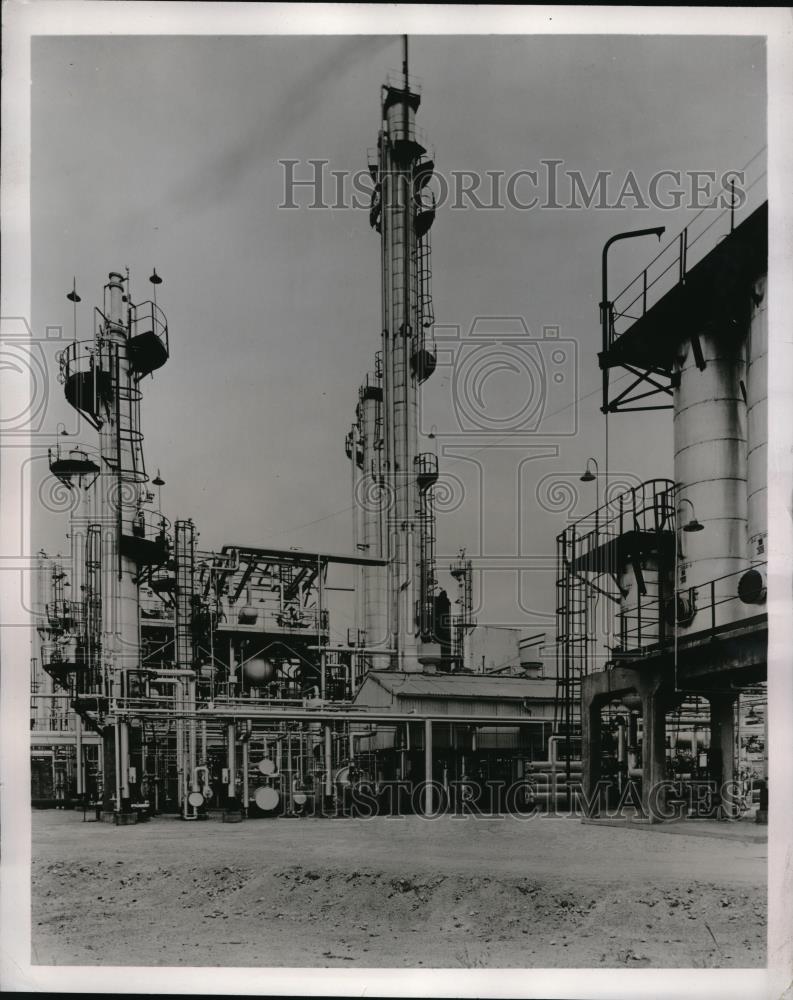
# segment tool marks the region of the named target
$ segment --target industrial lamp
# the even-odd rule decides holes
[[[161,513],[162,511],[161,494],[161,488],[165,483],[160,473],[160,469],[158,467],[156,477],[152,481],[152,485],[157,486],[158,490],[158,512]]]
[[[692,514],[690,520],[682,526],[682,530],[688,533],[701,532],[705,527],[697,520],[694,506],[692,501],[687,498],[682,498],[679,503],[688,503],[691,507]]]
[[[163,280],[157,273],[155,268],[153,268],[153,272],[149,279],[150,283],[153,285],[153,289],[154,305],[157,306],[157,285],[161,284]]]
[[[580,477],[580,482],[595,482],[599,474],[599,469],[597,461],[591,457],[587,459],[585,471]],[[594,464],[596,472],[592,473],[590,469],[590,463]]]

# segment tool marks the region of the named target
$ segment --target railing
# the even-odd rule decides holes
[[[233,604],[222,598],[220,605],[220,612],[222,616],[221,628],[226,629],[259,632],[277,632],[286,631],[299,635],[329,631],[329,609],[323,609],[320,616],[317,608],[299,608],[293,604],[287,604],[282,608],[273,606],[272,602],[253,602],[247,605],[243,599]],[[246,612],[240,622],[240,612]]]
[[[720,195],[732,203],[708,221],[710,209],[704,207],[679,234],[663,247],[642,271],[614,297],[610,304],[609,331],[609,348],[636,321],[646,314],[647,310],[674,287],[685,282],[687,272],[733,232],[739,215],[743,220],[767,198],[764,181],[766,177],[764,147],[743,168],[747,185],[742,189],[747,198],[740,210],[735,204],[733,192],[725,191]],[[628,321],[620,331],[615,328],[619,320]]]
[[[170,526],[169,520],[159,512],[143,508],[134,509],[124,504],[121,520],[122,534],[149,541],[157,541],[162,542],[166,540]]]
[[[100,458],[96,449],[80,445],[61,446],[59,441],[55,446],[48,448],[48,463],[53,474],[67,478],[73,475],[98,475],[100,470]],[[57,472],[53,469],[53,465],[60,466]]]
[[[46,604],[46,615],[49,625],[54,628],[58,628],[64,631],[73,631],[79,629],[85,618],[85,607],[83,602],[64,600],[57,600]]]
[[[149,300],[130,306],[129,336],[133,338],[149,332],[153,333],[162,344],[167,355],[169,351],[169,338],[167,320],[165,314],[154,302]]]
[[[675,608],[677,624],[686,623],[686,635],[704,632],[714,634],[723,628],[746,619],[765,613],[764,603],[745,603],[738,594],[738,581],[750,569],[765,571],[767,563],[756,563],[697,585],[685,588],[675,588]],[[718,608],[723,608],[729,604],[742,613],[725,615],[718,612]],[[735,584],[734,589],[719,585],[729,580],[734,580]],[[680,604],[681,596],[687,599]]]
[[[391,69],[387,73],[384,86],[403,91],[405,88],[405,76],[403,72]],[[417,96],[421,95],[423,87],[423,77],[409,73],[408,76],[408,83],[409,91]]]
[[[594,511],[571,523],[562,534],[575,543],[576,547],[586,545],[586,552],[629,531],[645,532],[667,530],[672,530],[674,515],[674,502],[675,482],[667,479],[651,479],[608,500]],[[584,551],[577,551],[574,556],[583,555]]]
[[[414,458],[414,469],[420,488],[426,489],[437,481],[439,473],[438,462],[438,458],[436,454],[432,452],[418,453]]]
[[[96,340],[80,341],[74,340],[56,355],[59,365],[59,380],[62,382],[76,374],[91,373],[103,367],[98,361],[100,354]]]

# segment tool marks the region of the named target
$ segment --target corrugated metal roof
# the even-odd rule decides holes
[[[529,698],[548,700],[555,697],[555,680],[551,678],[538,678],[500,677],[484,674],[424,674],[387,671],[370,671],[367,677],[381,686],[396,698],[407,697],[504,700],[522,700]]]

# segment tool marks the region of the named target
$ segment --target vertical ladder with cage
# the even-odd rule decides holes
[[[86,538],[85,557],[85,661],[86,665],[85,692],[99,692],[102,674],[101,663],[102,608],[101,593],[101,524],[93,523],[88,525]]]
[[[175,619],[175,647],[177,668],[181,670],[192,669],[194,662],[194,640],[193,619],[195,599],[195,529],[192,520],[178,520],[174,524],[175,540],[176,584]]]
[[[417,481],[419,488],[417,516],[419,523],[420,557],[420,594],[418,602],[417,617],[420,637],[426,641],[434,641],[435,628],[436,564],[435,553],[436,533],[433,488],[438,478],[438,461],[435,453],[420,453],[414,460]]]
[[[557,659],[556,694],[554,713],[554,734],[560,737],[558,752],[559,759],[568,761],[577,757],[581,733],[581,679],[587,672],[590,641],[587,588],[571,567],[576,551],[576,528],[572,526],[557,537],[556,619]]]
[[[432,292],[431,239],[431,229],[427,229],[423,236],[417,242],[417,253],[420,301],[419,306],[419,313],[422,329],[429,329],[434,325],[435,319]]]

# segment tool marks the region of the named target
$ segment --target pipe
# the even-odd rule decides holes
[[[608,299],[608,251],[615,242],[625,239],[647,235],[656,235],[660,241],[661,236],[665,231],[665,226],[621,232],[609,238],[604,245],[602,252],[602,287],[601,302],[602,350],[604,355],[609,350],[610,320],[610,310],[611,304]],[[608,413],[608,369],[604,365],[602,376],[602,401],[601,412]],[[605,475],[608,476],[608,468]],[[607,492],[607,480],[605,486]]]
[[[236,790],[236,727],[234,722],[228,724],[227,729],[227,752],[228,776],[227,794],[228,802],[228,811],[237,811]]]
[[[426,718],[424,726],[425,760],[424,813],[427,816],[431,816],[433,812],[432,781],[433,773],[433,742],[432,721]]]
[[[246,739],[242,745],[243,788],[243,808],[246,814],[249,807],[249,743]]]
[[[191,779],[191,791],[198,791],[194,781],[194,774],[197,764],[197,723],[195,718],[190,718],[188,725],[188,768]],[[196,704],[196,684],[195,679],[188,680],[188,711],[194,711]]]
[[[326,724],[324,727],[324,753],[325,775],[325,795],[330,798],[333,792],[332,769],[332,741],[330,725]]]
[[[82,720],[79,714],[75,712],[75,736],[76,758],[76,789],[78,797],[82,799],[84,792],[83,750],[82,741]]]
[[[120,740],[120,723],[117,719],[114,726],[114,746],[115,768],[115,811],[121,813],[121,763]]]
[[[130,793],[129,780],[129,761],[128,724],[122,720],[119,724],[120,748],[120,779],[121,807],[120,811],[126,812],[129,808]]]

